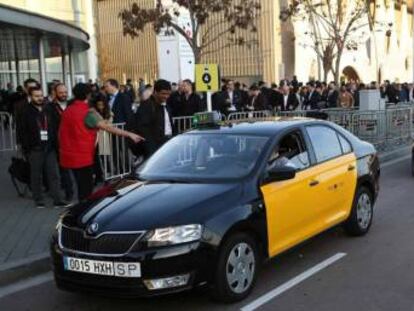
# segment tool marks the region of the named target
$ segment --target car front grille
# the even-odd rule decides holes
[[[78,252],[93,254],[112,255],[121,255],[126,253],[130,250],[137,240],[143,236],[144,232],[122,233],[103,233],[96,237],[90,237],[84,234],[84,230],[62,226],[60,229],[60,245],[62,248]]]

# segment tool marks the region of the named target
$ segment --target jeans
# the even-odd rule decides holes
[[[94,167],[93,165],[91,166],[85,167],[77,169],[73,169],[72,171],[77,184],[78,193],[78,197],[79,201],[81,201],[85,199],[92,193],[94,186],[93,173]]]
[[[28,160],[30,164],[31,182],[31,189],[33,194],[33,198],[36,203],[43,203],[43,192],[42,188],[44,183],[43,182],[44,174],[48,185],[50,193],[55,203],[61,202],[62,200],[60,192],[60,182],[59,171],[56,152],[53,150],[32,150],[29,154]]]
[[[69,169],[67,169],[60,167],[61,183],[63,189],[65,193],[66,199],[66,200],[71,201],[73,197],[74,193],[73,186],[72,178],[71,177],[71,173]]]

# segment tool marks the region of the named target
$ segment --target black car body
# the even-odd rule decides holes
[[[141,176],[127,178],[113,182],[94,193],[90,198],[67,211],[61,218],[51,242],[51,254],[53,261],[55,280],[60,289],[83,291],[119,296],[149,296],[176,292],[206,284],[215,289],[219,287],[221,258],[224,251],[235,235],[240,239],[248,234],[247,242],[253,241],[257,259],[270,257],[268,223],[265,198],[260,186],[266,182],[267,160],[284,135],[292,131],[303,133],[304,143],[310,144],[304,127],[319,125],[330,128],[348,141],[356,158],[356,189],[367,188],[373,203],[378,194],[379,162],[373,146],[360,140],[340,127],[328,122],[305,119],[287,119],[274,122],[243,123],[235,125],[192,131],[182,135],[234,135],[254,137],[265,137],[266,141],[251,170],[247,175],[236,178],[196,180],[187,180],[159,178],[140,180]],[[102,261],[129,262],[140,263],[141,277],[130,278],[84,273],[65,270],[64,256]],[[147,241],[154,229],[188,225],[197,224],[203,227],[199,240],[173,245],[152,245]],[[155,290],[148,287],[147,280],[168,278],[187,274],[184,284]],[[232,293],[228,288],[220,288],[218,297],[231,302],[244,298],[250,290]],[[315,153],[310,146],[309,153],[310,167],[315,160]],[[286,171],[283,176],[273,180],[288,179]],[[164,153],[164,147],[155,154]],[[352,217],[351,206],[348,218]]]

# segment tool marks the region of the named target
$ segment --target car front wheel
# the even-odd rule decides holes
[[[344,228],[346,232],[350,235],[355,236],[361,236],[366,234],[369,230],[371,226],[373,218],[373,200],[372,195],[368,188],[363,186],[358,189],[354,199],[353,205],[350,217],[348,219],[344,224]]]
[[[221,248],[215,278],[214,286],[212,290],[213,298],[220,301],[229,303],[239,301],[249,295],[254,285],[257,275],[259,260],[256,241],[250,236],[244,233],[236,233],[226,240]]]

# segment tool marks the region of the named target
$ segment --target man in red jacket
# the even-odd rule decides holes
[[[73,88],[74,100],[62,114],[61,122],[59,132],[60,164],[64,168],[72,170],[77,184],[79,201],[85,199],[92,193],[94,184],[93,181],[93,169],[97,137],[97,131],[100,129],[115,135],[129,138],[136,143],[144,139],[140,136],[114,127],[105,122],[97,112],[89,107],[88,103],[91,93],[90,87],[86,84],[80,83]]]

